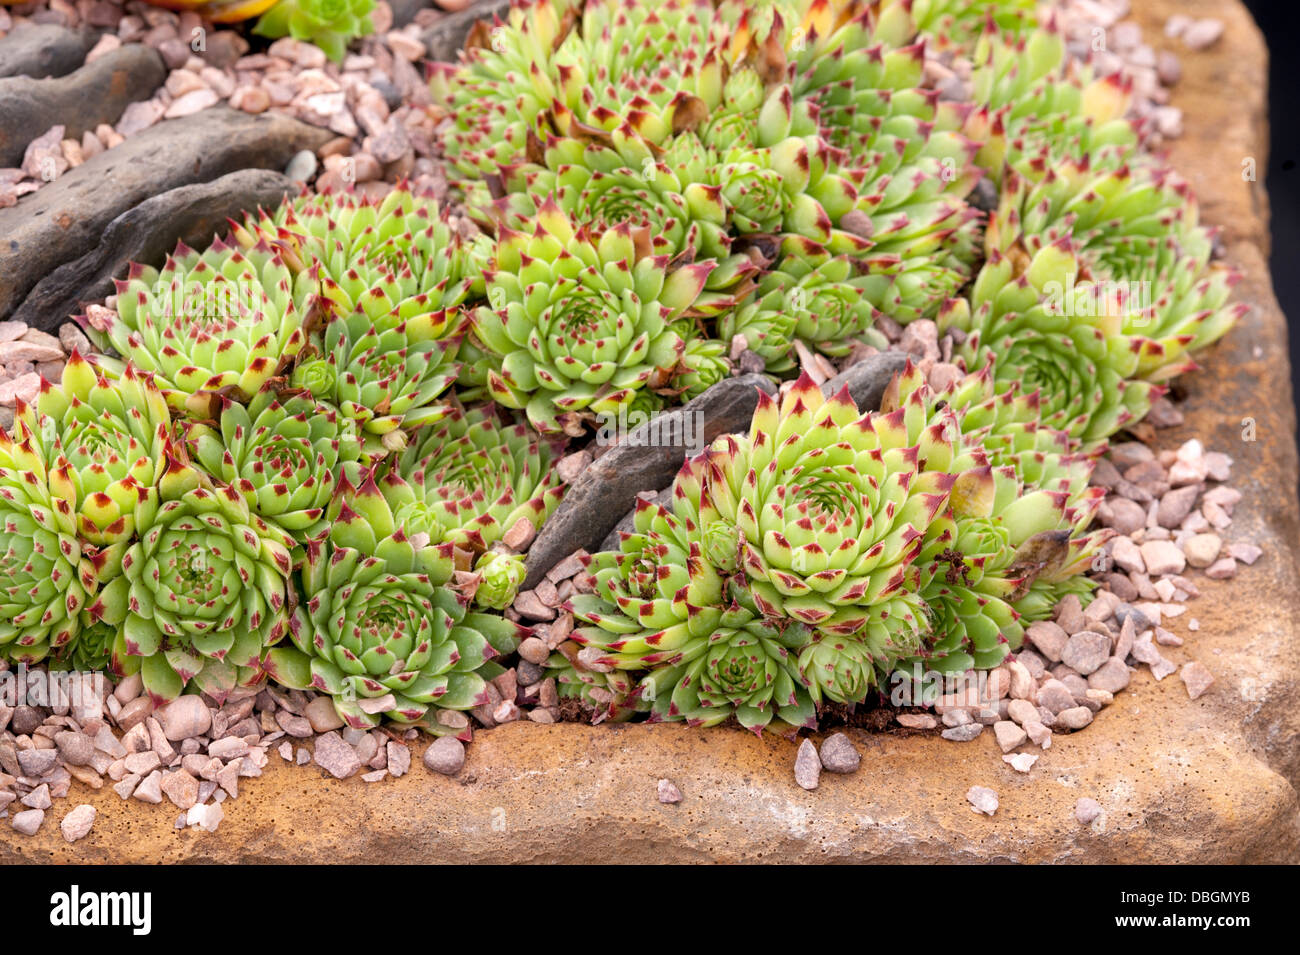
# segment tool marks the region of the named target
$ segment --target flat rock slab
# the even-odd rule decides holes
[[[217,235],[228,231],[227,217],[238,220],[243,212],[277,206],[284,197],[295,195],[301,186],[277,171],[251,169],[235,172],[210,182],[180,187],[151,198],[113,220],[87,254],[54,270],[37,284],[10,318],[36,328],[51,329],[80,310],[83,303],[96,301],[114,293],[113,278],[124,278],[130,262],[161,266],[179,239],[194,248],[204,247]]]
[[[579,549],[594,550],[634,504],[639,492],[660,489],[670,484],[688,455],[701,452],[718,436],[746,429],[757,406],[759,390],[775,393],[773,381],[761,375],[746,375],[721,381],[679,408],[656,416],[651,422],[635,429],[618,444],[588,466],[569,487],[559,507],[546,522],[528,553],[526,564],[527,575],[523,589],[532,589],[557,562]]]
[[[1202,195],[1206,220],[1223,226],[1228,258],[1247,273],[1237,294],[1255,307],[1248,319],[1204,358],[1205,370],[1188,378],[1187,424],[1159,438],[1168,449],[1194,436],[1236,458],[1232,484],[1244,492],[1229,536],[1259,542],[1266,554],[1230,582],[1206,581],[1187,614],[1201,621],[1183,648],[1161,648],[1177,664],[1197,659],[1217,678],[1209,692],[1192,702],[1181,680],[1153,681],[1145,667],[1084,732],[1058,736],[1027,775],[1006,766],[991,732],[969,743],[950,743],[928,734],[847,732],[863,758],[858,773],[823,776],[815,793],[799,789],[793,778],[796,745],[775,736],[661,724],[587,726],[516,723],[476,734],[458,778],[435,776],[419,766],[403,778],[368,786],[358,778],[339,781],[273,762],[227,809],[217,833],[174,832],[170,813],[75,787],[67,809],[84,801],[100,810],[93,831],[73,847],[49,824],[32,837],[0,838],[0,862],[359,862],[713,862],[1137,862],[1168,863],[1295,862],[1300,855],[1300,821],[1295,784],[1300,777],[1300,588],[1295,557],[1300,525],[1296,496],[1297,464],[1283,319],[1268,280],[1266,196],[1238,175],[1241,157],[1264,155],[1266,85],[1264,43],[1242,7],[1213,0],[1159,0],[1137,10],[1150,42],[1170,47],[1160,29],[1170,13],[1225,19],[1226,35],[1211,51],[1183,54],[1186,73],[1172,100],[1188,115],[1188,135],[1172,144],[1173,160]],[[993,818],[972,812],[966,796],[973,785],[995,790],[1001,805]],[[675,806],[658,802],[657,780],[669,778],[685,797]],[[1096,800],[1102,813],[1086,826],[1074,815],[1080,798]],[[1241,418],[1254,417],[1259,441],[1242,442]]]
[[[62,76],[72,72],[82,65],[86,55],[97,41],[100,32],[89,27],[71,29],[55,24],[25,24],[20,25],[0,40],[0,77],[25,76],[35,79]]]
[[[66,76],[44,79],[16,76],[0,80],[0,168],[20,165],[30,141],[54,126],[65,126],[65,137],[80,140],[85,131],[94,131],[100,123],[115,124],[129,103],[150,97],[166,78],[166,67],[160,55],[152,48],[139,44],[131,44],[112,51]]]
[[[297,151],[321,147],[334,134],[277,114],[250,115],[224,107],[215,107],[191,116],[159,124],[98,155],[8,209],[0,210],[0,319],[9,317],[39,280],[62,265],[77,260],[93,248],[113,220],[153,196],[187,185],[207,182],[245,168],[281,169]]]

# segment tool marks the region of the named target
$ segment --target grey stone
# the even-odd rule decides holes
[[[595,551],[620,518],[634,505],[638,492],[662,488],[671,483],[689,451],[684,445],[638,446],[638,435],[648,434],[649,425],[643,425],[589,466],[570,486],[558,508],[544,526],[528,552],[526,577],[522,590],[532,590],[558,561],[580,549]],[[757,405],[759,389],[772,395],[776,388],[766,376],[750,375],[720,381],[682,407],[657,417],[655,424],[661,434],[682,436],[687,431],[672,420],[693,419],[703,430],[692,429],[704,447],[718,436],[746,429]]]
[[[1083,630],[1071,636],[1067,642],[1061,654],[1061,661],[1085,677],[1102,666],[1110,656],[1112,647],[1110,636],[1093,631]]]
[[[344,779],[356,774],[361,766],[361,762],[352,746],[348,745],[336,732],[329,732],[317,737],[313,758],[316,763],[336,778]]]
[[[884,352],[870,356],[852,365],[823,385],[821,390],[828,396],[838,393],[842,388],[847,387],[851,398],[859,409],[864,412],[879,409],[885,391],[894,376],[904,370],[908,356],[901,352]]]
[[[66,127],[64,136],[80,140],[83,134],[104,123],[115,123],[129,103],[148,98],[166,78],[164,62],[156,51],[142,44],[130,44],[112,51],[66,76],[44,79],[16,76],[0,79],[0,167],[19,166],[33,136],[59,125]]]
[[[0,77],[24,76],[34,79],[63,76],[74,71],[83,64],[86,55],[95,44],[99,36],[98,31],[89,28],[71,29],[55,24],[24,23],[17,26],[6,36],[0,39]]]
[[[131,262],[161,265],[179,239],[192,247],[205,247],[215,234],[225,231],[228,218],[238,220],[242,212],[274,207],[285,197],[296,194],[296,185],[289,179],[273,171],[252,169],[235,172],[208,183],[184,186],[153,196],[110,222],[96,245],[84,255],[53,270],[38,282],[14,314],[37,327],[50,328],[81,309],[82,304],[114,293],[114,278],[124,277]]]
[[[12,208],[0,210],[0,233],[6,240],[0,247],[0,320],[14,311],[43,275],[86,254],[102,242],[104,231],[115,219],[153,196],[182,186],[212,181],[234,171],[249,168],[281,168],[293,154],[304,148],[320,148],[333,134],[278,114],[251,115],[216,106],[191,117],[163,122],[88,160]],[[65,318],[45,316],[46,326]],[[165,237],[168,249],[177,236],[170,234]]]
[[[854,773],[858,768],[861,760],[860,753],[844,733],[834,733],[821,743],[820,756],[822,767],[827,771],[840,774]]]
[[[444,736],[436,739],[426,748],[423,757],[423,763],[430,771],[450,776],[459,772],[464,766],[466,757],[464,743],[452,736]]]
[[[797,785],[809,792],[818,788],[822,765],[816,749],[811,740],[805,738],[800,744],[796,756],[794,768],[794,777]]]

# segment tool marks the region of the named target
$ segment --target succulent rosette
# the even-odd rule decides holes
[[[1068,158],[1021,165],[1008,173],[1000,208],[991,220],[986,239],[991,254],[998,251],[1018,261],[1033,257],[1049,246],[1068,239],[1078,260],[1073,281],[1090,280],[1097,306],[1118,313],[1123,333],[1136,341],[1140,364],[1134,376],[1161,383],[1195,367],[1190,353],[1211,344],[1227,332],[1245,311],[1244,304],[1225,304],[1239,276],[1231,269],[1211,261],[1213,233],[1199,225],[1197,204],[1186,183],[1167,169],[1134,163],[1107,164],[1108,149],[1078,162]]]
[[[575,631],[571,640],[585,647],[572,663],[579,670],[648,671],[629,696],[650,707],[651,719],[688,721],[691,725],[712,726],[733,717],[746,728],[761,730],[774,720],[795,727],[815,725],[813,699],[798,671],[798,651],[810,643],[812,630],[794,620],[764,620],[756,602],[738,585],[730,586],[710,561],[694,525],[659,506],[641,502],[634,517],[635,532],[623,536],[619,551],[595,554],[588,568],[596,577],[596,594],[572,596],[567,606],[587,625]],[[578,683],[590,686],[600,681],[577,678]]]
[[[702,530],[719,567],[734,563],[762,616],[795,620],[813,630],[813,641],[800,652],[800,669],[815,701],[858,702],[874,687],[878,675],[918,649],[925,631],[924,608],[917,591],[921,571],[914,565],[930,523],[943,511],[954,478],[941,470],[953,451],[947,428],[930,428],[912,435],[902,409],[890,414],[860,414],[845,390],[828,400],[805,374],[778,403],[762,395],[747,436],[725,436],[704,454],[687,462],[673,486],[674,506],[678,514]]]
[[[437,709],[465,710],[488,701],[483,669],[494,657],[515,651],[524,630],[499,616],[466,611],[467,600],[447,586],[455,569],[453,544],[432,545],[423,531],[406,532],[367,472],[359,489],[345,481],[330,513],[330,531],[327,537],[309,542],[300,580],[305,601],[295,608],[289,629],[293,647],[277,648],[268,655],[267,668],[275,679],[291,687],[314,689],[332,696],[336,712],[349,726],[365,728],[377,725],[383,715],[398,723],[418,723],[438,733]]]
[[[451,408],[441,397],[456,379],[458,367],[455,360],[468,319],[456,308],[432,310],[423,295],[398,301],[374,287],[351,313],[333,317],[320,332],[314,333],[308,350],[300,358],[291,376],[292,385],[337,408],[342,416],[354,422],[362,442],[362,458],[371,463],[407,446],[407,433],[442,419]]]
[[[161,269],[134,264],[126,281],[118,281],[117,309],[106,331],[112,347],[139,370],[151,374],[170,407],[180,415],[206,409],[212,392],[248,400],[300,352],[308,339],[304,327],[312,295],[302,285],[295,290],[294,277],[277,251],[263,242],[243,251],[218,239],[202,254],[180,244]],[[105,368],[115,367],[103,358],[96,363]]]
[[[495,551],[489,551],[481,556],[475,566],[475,572],[480,576],[474,596],[475,603],[488,609],[503,610],[513,603],[525,579],[526,573],[523,556]]]
[[[699,263],[669,271],[667,257],[643,254],[626,224],[610,229],[595,240],[548,199],[540,211],[532,236],[502,229],[492,269],[485,276],[489,303],[474,314],[474,333],[480,345],[500,361],[499,371],[488,366],[486,388],[493,398],[504,407],[524,410],[534,428],[544,432],[580,433],[582,420],[629,406],[640,393],[668,387],[686,345],[672,324],[687,315],[702,293],[713,264]]]
[[[0,653],[15,662],[34,664],[75,638],[81,627],[81,611],[99,584],[93,566],[85,556],[77,532],[78,492],[66,459],[52,462],[53,447],[28,427],[25,414],[19,414],[12,432],[0,428],[0,609]]]
[[[335,490],[342,465],[360,459],[360,443],[352,420],[341,417],[334,408],[318,403],[307,393],[262,391],[246,406],[226,400],[219,413],[219,420],[211,424],[196,422],[188,424],[186,437],[193,459],[213,477],[237,490],[252,511],[273,528],[283,531],[285,545],[295,549],[327,530],[325,512]]]
[[[1013,165],[1047,147],[1055,157],[1067,156],[1077,161],[1105,149],[1122,160],[1137,149],[1140,131],[1126,116],[1130,103],[1130,88],[1119,74],[1097,77],[1068,56],[1062,35],[1051,22],[1019,38],[995,31],[982,35],[973,54],[976,66],[971,77],[972,98],[976,108],[966,118],[962,130],[980,145],[975,161],[1000,185],[1006,165]]]
[[[1011,260],[996,253],[983,268],[968,300],[954,299],[939,318],[940,329],[957,328],[967,334],[956,353],[971,371],[991,362],[995,386],[1000,392],[1015,387],[1041,393],[1042,423],[1049,428],[1064,431],[1090,449],[1126,425],[1143,417],[1160,388],[1148,381],[1137,380],[1141,342],[1124,332],[1121,310],[1108,300],[1104,289],[1080,276],[1079,265],[1065,239],[1039,250],[1021,276],[1014,278]]]
[[[646,706],[634,694],[637,681],[636,675],[608,664],[584,662],[583,656],[596,657],[602,652],[595,648],[584,648],[572,641],[564,641],[545,663],[548,675],[556,681],[557,695],[561,701],[573,701],[580,707],[581,715],[595,724],[606,722],[623,722],[646,710]]]
[[[173,434],[167,403],[159,390],[130,364],[114,382],[77,352],[70,356],[58,386],[43,380],[37,402],[22,409],[21,416],[29,432],[40,436],[40,444],[47,449],[58,475],[74,486],[76,534],[97,578],[104,582],[120,573],[121,556],[141,523],[149,523],[158,506],[158,484]]]
[[[257,35],[274,39],[286,36],[315,44],[337,63],[341,63],[346,55],[348,44],[352,39],[371,34],[374,28],[370,13],[374,8],[374,0],[278,0],[258,21],[253,30]]]
[[[351,193],[308,193],[282,204],[274,212],[247,216],[242,224],[233,224],[232,238],[246,249],[263,242],[275,248],[295,276],[295,288],[315,290],[332,313],[346,315],[358,307],[366,296],[381,296],[395,305],[418,295],[430,311],[463,303],[478,283],[473,262],[473,246],[451,229],[447,214],[430,195],[399,185],[380,200]]]
[[[466,411],[456,408],[407,448],[378,481],[381,490],[401,521],[416,513],[436,542],[449,542],[477,554],[488,550],[517,522],[524,519],[538,528],[555,511],[564,490],[554,470],[553,446],[522,424],[504,424],[491,408]]]
[[[913,0],[909,3],[904,0],[884,0],[881,6],[887,10],[891,7],[906,8],[920,32],[939,50],[968,51],[984,33],[991,22],[995,28],[1013,36],[1025,32],[1030,36],[1036,35],[1036,0]]]
[[[796,339],[831,356],[847,356],[856,342],[864,342],[884,350],[889,342],[873,327],[877,313],[864,292],[872,279],[858,261],[846,255],[834,256],[824,247],[799,236],[786,235],[776,267],[762,276],[751,295],[737,308],[724,314],[720,322],[720,337],[729,341],[737,334],[744,335],[749,349],[765,359],[767,370],[777,373],[792,369],[796,365],[792,346]]]
[[[114,658],[136,657],[146,692],[158,703],[177,698],[191,684],[219,700],[237,686],[255,684],[263,678],[262,665],[267,649],[285,636],[294,593],[290,579],[291,557],[279,534],[254,513],[234,487],[215,485],[198,470],[170,455],[159,485],[161,504],[151,522],[138,526],[138,540],[127,550],[121,565],[128,584],[125,618],[114,649]]]

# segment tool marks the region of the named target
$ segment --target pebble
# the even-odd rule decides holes
[[[1017,772],[1028,773],[1040,757],[1036,754],[1024,753],[1019,753],[1002,756],[1003,761],[1012,766]]]
[[[1225,28],[1223,21],[1213,18],[1198,19],[1184,28],[1181,32],[1182,41],[1188,48],[1195,51],[1204,50],[1215,44],[1222,36]]]
[[[657,784],[657,797],[659,802],[665,804],[674,804],[679,803],[684,799],[680,790],[672,781],[665,778],[659,780]]]
[[[199,788],[199,781],[183,770],[176,770],[164,774],[160,784],[161,791],[178,809],[187,810],[198,802]]]
[[[804,739],[798,748],[794,768],[794,777],[797,784],[802,788],[809,791],[815,790],[819,784],[819,780],[822,769],[822,764],[812,740]]]
[[[315,763],[338,779],[345,779],[354,775],[360,770],[362,762],[354,748],[343,741],[337,732],[331,731],[319,736],[316,741],[313,757]]]
[[[1252,543],[1234,543],[1228,545],[1227,550],[1229,556],[1239,562],[1252,566],[1262,554],[1262,549]]]
[[[989,816],[993,816],[999,807],[999,800],[996,792],[990,788],[979,786],[973,786],[966,792],[966,798],[975,812],[983,813]]]
[[[934,717],[927,714],[909,713],[903,713],[895,716],[896,721],[902,726],[906,728],[920,730],[931,730],[937,728],[938,722]]]
[[[44,820],[45,814],[43,810],[31,809],[16,814],[12,817],[11,824],[13,829],[21,834],[30,836],[35,834],[41,826]]]
[[[941,735],[945,740],[960,742],[970,742],[980,735],[984,727],[982,723],[973,722],[943,730]]]
[[[23,796],[20,801],[29,808],[45,810],[51,807],[52,801],[48,784],[43,784]]]
[[[1067,635],[1085,629],[1085,622],[1081,603],[1078,596],[1074,594],[1069,594],[1058,604],[1056,612],[1056,623]]]
[[[1231,557],[1226,557],[1216,561],[1205,569],[1205,573],[1208,578],[1218,580],[1229,579],[1235,576],[1236,566],[1234,559]]]
[[[207,803],[193,806],[187,811],[185,818],[187,825],[191,827],[197,826],[208,832],[215,832],[224,818],[224,811],[219,803]]]
[[[1214,677],[1204,665],[1197,661],[1185,663],[1180,672],[1180,678],[1186,686],[1189,698],[1195,700],[1205,693],[1215,681]]]
[[[1222,541],[1218,534],[1210,532],[1193,535],[1183,543],[1183,548],[1188,564],[1197,568],[1205,568],[1211,565],[1217,559],[1222,546]]]
[[[324,733],[343,727],[345,723],[339,716],[331,698],[323,695],[313,699],[304,707],[302,715],[309,721],[313,730],[317,733]]]
[[[1049,621],[1037,621],[1029,626],[1026,632],[1026,638],[1049,660],[1054,663],[1061,661],[1061,654],[1065,647],[1069,638],[1066,630],[1057,623]]]
[[[1038,688],[1037,699],[1038,706],[1044,708],[1054,715],[1075,705],[1073,693],[1064,682],[1054,678],[1049,678]]]
[[[834,733],[823,742],[820,749],[820,758],[822,766],[827,771],[840,774],[854,773],[860,767],[861,755],[845,733]]]
[[[1088,706],[1074,706],[1055,715],[1058,724],[1073,730],[1083,729],[1093,721],[1093,712]]]
[[[1121,536],[1114,539],[1111,546],[1110,554],[1112,559],[1119,568],[1127,572],[1146,573],[1146,568],[1140,548],[1133,540],[1128,537]]]
[[[423,763],[427,769],[440,774],[451,776],[461,771],[466,761],[465,745],[452,735],[436,738],[426,749],[423,756]]]
[[[318,161],[316,155],[310,150],[303,150],[293,156],[285,168],[285,175],[290,179],[297,182],[306,183],[314,176],[318,168]]]
[[[160,804],[163,798],[161,788],[161,772],[154,771],[134,789],[133,798],[152,804]]]
[[[60,822],[60,829],[65,840],[69,843],[73,843],[83,838],[90,832],[97,814],[96,808],[88,804],[81,804],[69,811]]]
[[[18,762],[24,775],[30,777],[39,777],[45,775],[53,770],[58,760],[57,750],[51,749],[32,749],[28,750],[20,750],[17,754]]]
[[[1096,800],[1086,797],[1082,797],[1076,802],[1075,811],[1076,820],[1082,825],[1089,825],[1102,814],[1102,808]]]
[[[994,724],[993,728],[996,739],[1003,753],[1009,753],[1028,740],[1028,735],[1021,726],[1014,722],[1006,720],[1000,720]],[[1025,701],[1014,701],[1023,703]]]
[[[1095,631],[1082,630],[1070,637],[1061,655],[1062,661],[1082,676],[1087,676],[1100,668],[1111,655],[1111,638]]]
[[[1186,565],[1186,556],[1172,541],[1145,541],[1140,547],[1140,549],[1147,573],[1152,576],[1171,573],[1176,574],[1182,572]]]
[[[1027,722],[1024,727],[1031,741],[1044,750],[1050,748],[1052,735],[1051,731],[1042,721],[1037,722]]]
[[[390,741],[386,744],[387,770],[393,777],[402,777],[409,771],[411,763],[411,755],[410,750],[405,744]]]

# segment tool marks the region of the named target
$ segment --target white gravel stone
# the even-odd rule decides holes
[[[69,843],[73,843],[84,837],[90,832],[97,814],[97,810],[89,804],[82,804],[69,811],[60,822],[60,829],[65,840]]]
[[[804,739],[798,748],[794,768],[794,777],[797,784],[802,788],[809,791],[815,790],[818,786],[822,768],[822,764],[812,740]]]
[[[972,786],[967,792],[966,797],[975,812],[983,813],[989,816],[993,816],[999,807],[999,800],[996,792],[988,787]]]

